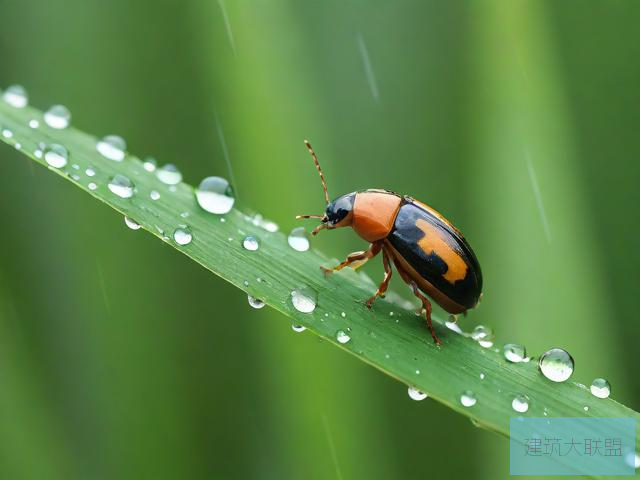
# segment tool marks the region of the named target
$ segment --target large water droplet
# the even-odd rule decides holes
[[[134,220],[128,217],[129,216],[124,216],[124,221],[127,227],[133,230],[137,230],[141,228],[141,225]]]
[[[339,330],[336,334],[336,339],[340,344],[344,344],[348,343],[351,339],[351,337],[348,333],[343,330]]]
[[[156,175],[159,180],[163,183],[169,185],[176,185],[182,181],[182,175],[178,168],[173,164],[167,164],[156,170]]]
[[[314,311],[316,307],[317,301],[317,295],[315,291],[308,287],[302,286],[295,289],[291,292],[291,300],[294,307],[297,311],[304,313],[310,313]]]
[[[294,250],[302,252],[308,250],[310,246],[310,243],[308,235],[304,227],[297,227],[292,230],[288,236],[288,243]]]
[[[599,398],[609,398],[611,391],[611,387],[609,383],[606,379],[600,378],[595,378],[590,386],[590,390],[593,395]]]
[[[523,345],[515,344],[505,344],[503,348],[503,353],[506,360],[513,363],[519,363],[523,361],[526,357],[526,350]]]
[[[294,332],[299,333],[304,332],[306,329],[307,328],[301,325],[292,324],[292,327],[291,327]]]
[[[245,249],[251,251],[257,251],[259,248],[259,241],[256,237],[252,236],[246,236],[243,240],[242,244]]]
[[[574,368],[574,360],[565,350],[557,348],[553,348],[543,354],[539,360],[539,369],[545,377],[555,382],[564,382],[572,375]]]
[[[470,407],[474,406],[477,402],[477,400],[474,392],[470,390],[466,390],[460,395],[460,399],[459,399],[461,404],[466,407]]]
[[[529,399],[526,395],[520,394],[513,398],[512,402],[512,406],[513,410],[520,413],[524,413],[528,411],[529,407]]]
[[[15,108],[23,108],[27,106],[28,102],[28,96],[27,92],[23,86],[19,85],[11,85],[3,92],[2,97],[5,102],[11,106]]]
[[[625,462],[630,466],[631,466],[637,470],[640,469],[640,454],[639,452],[629,451],[625,456]]]
[[[413,387],[408,387],[408,394],[411,399],[417,401],[421,401],[427,398],[427,394]]]
[[[121,174],[117,174],[113,177],[112,177],[108,185],[109,190],[116,195],[120,197],[125,199],[130,198],[134,195],[134,185],[129,178]]]
[[[174,232],[173,237],[176,243],[180,245],[188,245],[192,240],[192,234],[190,229],[185,226],[177,228]]]
[[[474,328],[471,334],[472,339],[478,342],[481,346],[485,348],[489,348],[493,346],[494,336],[493,332],[491,328],[483,325],[479,325]]]
[[[223,178],[214,176],[203,178],[195,192],[197,201],[201,208],[208,212],[216,214],[226,214],[231,210],[234,204],[235,200],[232,189],[227,180]]]
[[[153,172],[156,170],[157,166],[157,162],[155,158],[151,157],[147,157],[144,161],[143,164],[143,168],[148,172]]]
[[[255,309],[260,309],[264,307],[266,303],[262,300],[254,297],[250,295],[248,295],[248,302],[251,307]]]
[[[114,135],[108,135],[99,140],[96,145],[96,150],[103,156],[108,159],[120,162],[125,158],[126,144],[125,140],[122,137]]]
[[[70,123],[71,119],[71,114],[69,110],[63,105],[54,105],[48,110],[44,113],[44,120],[46,124],[55,129],[64,129],[68,127]]]
[[[67,150],[64,146],[57,144],[50,144],[45,147],[43,152],[44,158],[47,164],[52,167],[56,168],[60,168],[64,167],[67,163],[69,154]]]

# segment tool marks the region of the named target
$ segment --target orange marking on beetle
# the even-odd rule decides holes
[[[439,232],[429,223],[422,219],[417,219],[416,226],[425,234],[418,242],[419,247],[424,251],[428,253],[434,253],[440,257],[446,264],[448,268],[446,273],[442,276],[452,285],[455,281],[464,279],[467,273],[468,266],[456,251],[452,249],[448,243],[444,241]]]

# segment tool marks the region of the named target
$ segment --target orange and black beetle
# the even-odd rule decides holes
[[[296,218],[318,218],[322,223],[311,232],[314,236],[321,230],[351,226],[359,236],[371,244],[366,251],[351,253],[342,263],[331,269],[322,268],[327,274],[351,265],[355,269],[382,251],[385,276],[375,295],[365,302],[369,309],[377,297],[384,296],[392,275],[391,262],[422,303],[421,313],[425,315],[431,334],[437,344],[441,343],[432,325],[431,318],[431,305],[424,293],[428,295],[450,314],[464,313],[477,305],[482,289],[482,278],[480,266],[473,251],[459,230],[434,209],[410,197],[397,194],[388,190],[372,189],[348,193],[330,201],[325,180],[316,155],[309,143],[305,140],[321,178],[327,205],[324,215],[303,215]]]

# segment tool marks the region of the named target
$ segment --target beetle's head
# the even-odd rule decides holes
[[[309,142],[305,139],[305,143],[313,159],[321,179],[327,205],[323,215],[300,215],[295,218],[315,218],[321,220],[321,224],[316,227],[311,233],[315,236],[320,230],[327,229],[333,229],[351,225],[353,207],[355,199],[355,192],[343,195],[330,202],[326,183],[318,159]]]

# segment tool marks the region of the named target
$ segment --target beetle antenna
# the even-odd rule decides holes
[[[297,214],[296,219],[321,219],[321,221],[324,217],[324,215],[298,215]]]
[[[312,157],[318,172],[320,176],[324,192],[326,203],[329,204],[330,200],[329,196],[326,182],[318,160],[317,156],[308,140],[305,139],[304,142],[308,149]]]

